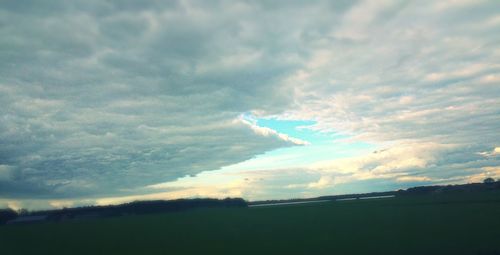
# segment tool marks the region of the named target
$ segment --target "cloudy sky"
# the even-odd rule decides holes
[[[242,197],[250,200],[308,197],[330,194],[392,190],[420,185],[476,182],[488,177],[500,178],[500,1],[462,0],[424,1],[115,1],[90,0],[74,1],[7,1],[0,2],[0,207],[26,208],[30,209],[125,202],[140,199],[167,199],[185,197]]]

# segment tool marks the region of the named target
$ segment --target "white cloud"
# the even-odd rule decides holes
[[[297,145],[307,145],[310,143],[309,142],[301,140],[297,138],[291,137],[285,134],[280,133],[270,128],[265,127],[261,127],[257,125],[256,124],[244,119],[244,118],[240,117],[237,121],[249,126],[255,133],[266,137],[270,136],[274,136],[285,141],[290,142]]]
[[[308,184],[307,186],[308,188],[319,189],[327,187],[331,187],[334,183],[334,178],[333,178],[329,176],[322,176],[317,182],[313,182]]]
[[[476,154],[483,156],[487,158],[490,157],[495,157],[499,155],[500,155],[500,147],[496,147],[494,148],[492,149],[494,150],[488,151],[479,152]]]
[[[59,209],[73,207],[75,203],[73,202],[75,201],[61,200],[53,200],[55,201],[50,201],[49,203],[53,208],[57,208]]]
[[[304,119],[314,119],[318,121],[317,128],[321,130],[330,130],[358,135],[362,139],[378,141],[392,141],[400,139],[419,139],[437,141],[445,143],[484,143],[485,147],[492,146],[491,142],[496,140],[499,127],[495,120],[498,115],[498,86],[491,87],[499,82],[495,78],[499,73],[496,41],[499,37],[495,27],[476,27],[469,24],[490,20],[498,15],[490,10],[492,2],[451,1],[442,3],[453,8],[436,15],[429,15],[428,9],[432,2],[397,4],[380,4],[376,1],[365,1],[357,4],[345,16],[360,12],[355,18],[347,19],[341,27],[332,27],[332,31],[341,31],[351,23],[356,29],[348,28],[346,32],[362,31],[363,40],[350,44],[333,40],[312,50],[310,61],[316,64],[297,71],[308,75],[295,84],[306,84],[298,94],[301,98],[296,99],[298,110],[291,110],[288,116]],[[328,56],[321,62],[316,61],[317,55]],[[453,29],[448,28],[451,20],[454,24]]]
[[[428,177],[424,176],[401,176],[396,178],[396,181],[401,182],[422,182],[427,181],[425,182],[432,181],[432,179]]]
[[[489,178],[493,178],[497,180],[499,180],[500,178],[500,167],[496,166],[492,166],[494,167],[484,167],[481,169],[482,171],[476,174],[468,176],[467,182],[474,183],[483,182],[484,179]]]
[[[363,180],[378,179],[393,179],[396,181],[425,180],[430,181],[430,178],[423,176],[408,176],[408,174],[418,174],[429,168],[437,163],[437,158],[447,151],[453,148],[453,145],[442,145],[433,143],[419,144],[420,143],[406,142],[408,143],[394,144],[387,148],[376,151],[370,154],[318,163],[312,166],[310,170],[319,172],[323,175],[317,183],[311,183],[310,187],[324,186]]]

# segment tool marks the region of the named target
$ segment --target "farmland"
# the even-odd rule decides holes
[[[56,223],[52,222],[24,225],[0,225],[0,247],[2,254],[500,254],[500,193],[496,191],[486,192],[455,194],[400,196],[392,198],[367,200],[333,201],[318,203],[265,206],[246,208],[217,208],[197,209],[189,211],[98,219],[72,220]]]

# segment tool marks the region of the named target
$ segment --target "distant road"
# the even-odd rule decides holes
[[[247,207],[255,207],[272,206],[287,205],[298,204],[315,203],[326,202],[330,202],[333,200],[314,200],[312,201],[306,201],[292,202],[274,203],[260,204],[250,205]]]
[[[247,206],[250,207],[257,207],[270,206],[289,205],[298,204],[315,203],[326,202],[331,201],[329,202],[340,201],[344,201],[355,200],[360,199],[358,200],[375,199],[392,198],[396,196],[394,195],[385,195],[381,196],[377,196],[361,197],[343,198],[332,200],[313,200],[307,201],[287,202],[266,203],[264,204],[251,204]]]
[[[394,195],[385,195],[381,196],[377,196],[363,197],[359,197],[359,199],[375,199],[388,198],[392,198],[396,196]]]

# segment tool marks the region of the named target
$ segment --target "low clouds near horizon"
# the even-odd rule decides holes
[[[243,197],[251,187],[262,190],[247,195],[255,199],[299,195],[306,191],[328,188],[325,192],[335,192],[335,186],[367,180],[381,180],[398,185],[408,183],[454,183],[474,181],[487,176],[499,177],[500,121],[500,1],[452,1],[235,1],[150,1],[146,2],[70,1],[3,1],[0,8],[0,201],[48,199],[80,200],[149,194],[155,184],[173,182],[181,178],[219,169],[243,162],[280,148],[310,145],[307,141],[258,126],[243,117],[314,121],[307,128],[316,132],[346,135],[345,143],[361,141],[373,144],[379,151],[319,162],[303,168],[274,170],[263,183],[226,185]]]

